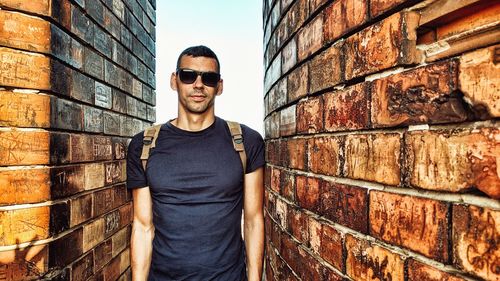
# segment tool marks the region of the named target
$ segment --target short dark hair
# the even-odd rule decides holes
[[[217,64],[217,72],[220,73],[220,64],[218,59],[215,53],[209,48],[203,45],[198,45],[200,46],[193,46],[186,49],[179,55],[176,68],[178,70],[180,67],[181,58],[184,56],[201,57],[206,57],[215,59]]]

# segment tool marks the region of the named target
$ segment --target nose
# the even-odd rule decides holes
[[[201,75],[197,75],[197,77],[195,81],[194,82],[193,86],[197,88],[201,88],[205,85],[203,85]]]

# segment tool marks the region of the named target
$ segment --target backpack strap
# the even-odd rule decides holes
[[[230,130],[230,131],[232,138],[234,148],[239,154],[243,169],[243,172],[245,175],[246,171],[246,161],[247,159],[245,150],[244,145],[242,132],[240,124],[236,122],[230,121],[226,121]]]
[[[146,128],[144,132],[143,143],[142,153],[140,158],[142,163],[143,169],[146,170],[146,167],[150,152],[151,149],[155,148],[157,138],[159,134],[162,124],[159,124]]]

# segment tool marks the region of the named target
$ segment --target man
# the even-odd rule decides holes
[[[171,88],[178,92],[178,117],[162,125],[157,139],[155,148],[151,150],[145,171],[142,166],[140,159],[143,142],[143,133],[134,136],[129,146],[127,164],[127,187],[132,189],[134,214],[131,241],[131,263],[133,280],[222,280],[226,281],[261,280],[262,272],[264,233],[263,210],[263,184],[264,146],[262,138],[257,132],[243,125],[242,131],[247,159],[245,172],[238,153],[233,146],[233,141],[226,122],[214,114],[214,99],[223,92],[223,81],[220,77],[220,66],[215,52],[204,46],[196,46],[183,50],[177,62],[177,70],[170,77]],[[244,214],[244,243],[241,234],[241,223],[242,207]]]

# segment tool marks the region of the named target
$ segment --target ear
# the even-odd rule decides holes
[[[217,96],[221,95],[223,91],[223,79],[220,79],[220,81],[218,83]]]
[[[170,86],[172,90],[177,91],[177,84],[176,77],[176,73],[173,72],[171,75],[170,80]]]

